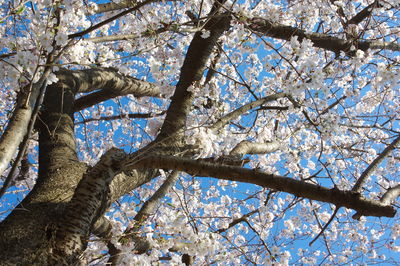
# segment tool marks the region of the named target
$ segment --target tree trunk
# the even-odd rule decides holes
[[[75,188],[87,167],[78,161],[75,144],[73,117],[73,112],[75,92],[72,86],[54,84],[47,89],[38,125],[39,137],[39,171],[37,183],[34,188],[26,197],[0,225],[0,248],[1,252],[0,259],[2,265],[18,265],[47,264],[46,259],[51,252],[56,228],[67,202],[71,199]]]

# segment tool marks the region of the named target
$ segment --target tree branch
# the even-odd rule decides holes
[[[137,254],[142,254],[146,252],[151,248],[151,244],[145,239],[139,236],[139,231],[148,218],[154,211],[159,204],[163,197],[167,194],[170,189],[175,183],[179,175],[179,171],[173,171],[155,193],[144,203],[142,207],[133,219],[133,225],[123,233],[123,235],[118,242],[125,243],[133,241],[135,244],[135,250],[139,253]],[[121,252],[119,251],[112,253],[109,261],[112,265],[120,265],[121,256]]]
[[[188,89],[192,86],[196,86],[196,82],[200,81],[206,66],[207,61],[213,50],[219,38],[230,26],[230,16],[225,15],[215,14],[218,10],[221,3],[215,4],[210,13],[210,20],[205,24],[203,29],[210,32],[210,36],[207,38],[202,38],[202,32],[197,32],[194,36],[190,44],[181,70],[180,77],[178,82],[170,105],[167,112],[166,118],[161,129],[160,133],[157,137],[156,141],[175,135],[179,131],[184,129],[187,115],[190,110],[193,94]]]
[[[287,96],[287,94],[285,93],[275,93],[277,94],[270,95],[247,104],[242,106],[239,108],[227,114],[222,117],[215,123],[211,126],[210,127],[211,130],[216,131],[220,129],[231,121],[237,118],[241,115],[254,108],[262,105],[268,102],[276,100],[283,97]]]
[[[68,38],[71,39],[84,36],[85,35],[109,23],[119,18],[132,12],[137,10],[142,7],[153,2],[158,1],[156,0],[147,0],[140,3],[139,3],[133,7],[122,12],[97,24],[94,25],[83,31],[68,35]]]
[[[353,56],[356,53],[350,49],[353,46],[360,50],[365,51],[369,49],[382,49],[396,51],[400,51],[400,45],[394,42],[382,42],[378,41],[346,40],[324,34],[316,33],[307,33],[306,31],[293,27],[271,22],[271,21],[261,18],[254,18],[249,20],[249,24],[246,27],[253,31],[269,37],[290,41],[291,37],[297,36],[300,43],[304,39],[308,39],[313,42],[314,46],[320,48],[331,51],[335,53],[346,52],[349,56]]]
[[[51,256],[50,260],[50,264],[57,265],[69,265],[74,264],[81,253],[86,248],[87,242],[87,238],[93,225],[107,207],[107,200],[106,198],[108,186],[112,179],[116,175],[116,170],[115,166],[116,162],[123,158],[126,154],[120,149],[112,148],[103,155],[98,163],[85,174],[79,183],[71,200],[68,204],[63,218],[58,227],[56,235],[54,251]]]
[[[117,3],[112,2],[101,4],[97,4],[94,10],[94,13],[97,14],[118,10],[122,9],[127,8],[136,4],[137,4],[138,1],[136,0],[127,0]],[[161,2],[161,0],[156,0],[152,2]],[[178,1],[176,0],[170,0],[167,2]]]
[[[151,36],[153,37],[156,35],[166,32],[192,33],[196,32],[200,29],[198,28],[180,28],[181,25],[177,24],[170,24],[166,26],[155,30],[147,30],[141,33],[137,34],[120,34],[105,36],[94,37],[86,39],[88,41],[95,43],[109,42],[123,40],[131,40],[143,37],[147,37]]]
[[[63,69],[57,72],[56,75],[59,80],[56,84],[72,88],[78,92],[82,93],[96,91],[92,93],[81,97],[75,101],[74,110],[75,112],[114,97],[131,94],[137,97],[149,96],[150,97],[162,97],[159,88],[151,83],[118,73],[118,70],[110,68],[92,68],[94,69],[78,70],[67,70]]]
[[[112,116],[108,116],[97,118],[91,118],[85,119],[82,121],[76,122],[75,125],[89,123],[89,122],[98,121],[106,121],[122,119],[128,118],[129,119],[143,119],[156,117],[164,115],[166,112],[167,111],[163,111],[159,113],[137,113],[123,114]]]
[[[239,156],[241,157],[246,154],[265,154],[270,153],[276,151],[281,147],[280,143],[276,141],[272,141],[264,143],[256,143],[245,140],[241,142],[230,152],[230,155]]]
[[[346,25],[354,24],[358,24],[362,22],[363,20],[371,15],[374,9],[374,8],[378,8],[383,6],[379,3],[379,0],[376,0],[371,4],[366,7],[361,11],[346,22]]]
[[[367,168],[361,175],[354,186],[353,185],[352,191],[359,193],[361,192],[363,184],[364,184],[367,178],[375,169],[390,152],[396,148],[396,147],[400,142],[400,134],[397,138],[392,141],[392,143],[387,146],[372,162]]]
[[[384,194],[381,199],[381,202],[384,204],[392,204],[390,203],[396,199],[396,198],[400,196],[400,184],[388,189]]]
[[[351,191],[342,191],[334,188],[330,189],[321,186],[290,178],[261,172],[256,170],[232,166],[214,164],[192,159],[158,155],[148,155],[134,160],[121,162],[121,167],[126,169],[133,168],[139,169],[142,168],[152,168],[176,170],[182,171],[194,175],[248,183],[255,184],[267,188],[292,194],[297,197],[301,197],[333,204],[338,207],[346,207],[357,211],[363,215],[367,216],[388,217],[394,217],[396,211],[392,206],[388,206],[378,201],[370,200],[364,198],[358,193]]]
[[[39,94],[34,107],[27,127],[27,131],[20,145],[20,147],[17,156],[14,161],[10,171],[2,186],[0,190],[0,199],[4,194],[11,183],[15,173],[17,167],[26,153],[27,144],[31,135],[35,122],[41,106],[42,105],[47,85],[47,81],[45,80],[42,85],[39,91]]]
[[[51,68],[47,68],[38,82],[27,88],[18,95],[17,105],[9,122],[6,129],[1,136],[0,141],[0,177],[8,166],[17,149],[24,137],[27,133],[29,123],[31,119],[33,110],[37,100],[40,95],[41,89],[46,81],[47,77],[51,72]]]

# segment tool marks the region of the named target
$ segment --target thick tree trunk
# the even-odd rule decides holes
[[[75,99],[76,93],[93,89],[110,90],[109,82],[113,84],[110,97],[121,94],[148,95],[159,95],[158,89],[136,79],[120,75],[116,71],[107,69],[96,69],[84,71],[62,71],[58,73],[61,81],[48,87],[45,96],[37,128],[39,132],[39,171],[37,181],[33,189],[26,197],[0,225],[0,265],[72,265],[78,262],[79,255],[86,247],[87,238],[96,220],[110,203],[129,191],[149,181],[157,175],[158,170],[134,170],[124,173],[113,173],[104,180],[97,178],[101,171],[87,171],[88,167],[78,160],[74,133],[73,113],[76,108]],[[93,201],[84,201],[84,206],[75,206],[85,198]],[[81,215],[76,217],[74,205]],[[78,219],[75,224],[71,223],[74,217]],[[98,191],[92,194],[94,186]],[[86,222],[86,226],[81,226],[81,222]],[[85,236],[81,242],[79,236]],[[104,202],[105,196],[110,197]],[[84,176],[84,182],[80,182]]]
[[[75,92],[71,88],[64,85],[55,84],[49,87],[46,93],[40,117],[39,128],[39,173],[37,183],[34,188],[29,194],[0,225],[0,248],[1,252],[0,259],[2,265],[18,265],[47,264],[46,259],[51,251],[56,227],[67,202],[71,199],[76,186],[86,170],[86,166],[78,161],[76,152],[73,121],[73,108]]]

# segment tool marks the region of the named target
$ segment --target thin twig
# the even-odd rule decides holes
[[[309,247],[310,246],[322,235],[329,225],[333,220],[335,217],[337,213],[340,208],[341,207],[335,207],[335,209],[332,215],[326,224],[322,227],[320,233],[309,243]]]
[[[105,25],[125,15],[137,10],[142,7],[155,1],[157,0],[149,0],[139,3],[133,7],[122,12],[116,15],[97,24],[92,26],[85,30],[72,34],[68,35],[69,40],[70,39],[84,36],[85,35]]]

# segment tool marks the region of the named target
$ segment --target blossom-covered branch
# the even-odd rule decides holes
[[[155,210],[158,205],[162,199],[168,192],[175,183],[179,176],[179,171],[173,171],[155,193],[146,201],[138,212],[133,219],[132,226],[127,228],[119,240],[120,243],[125,243],[133,241],[135,248],[132,252],[136,252],[140,254],[147,252],[151,245],[145,238],[139,236],[140,232],[139,231],[148,218]],[[110,258],[109,262],[113,265],[120,265],[121,255],[121,251],[117,249],[113,249],[113,252],[110,252]]]

